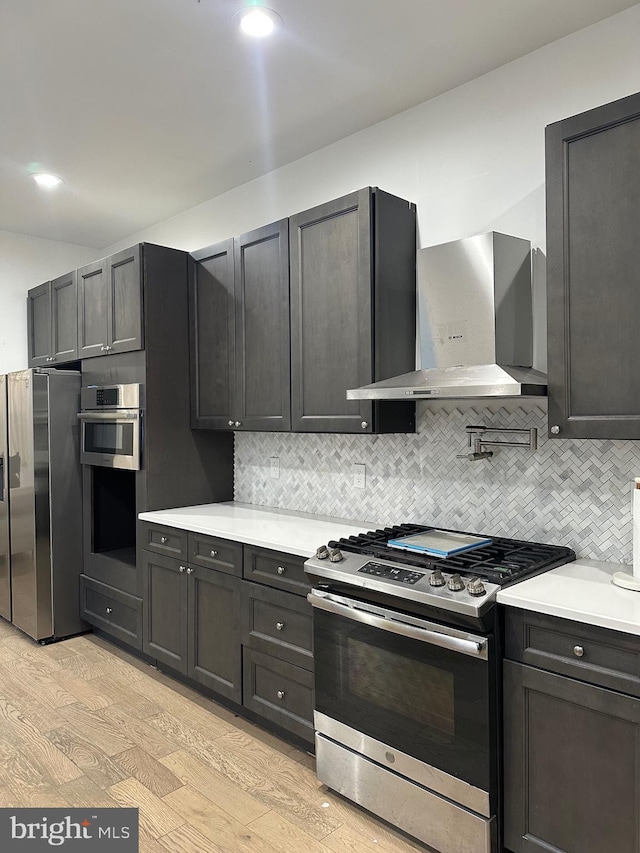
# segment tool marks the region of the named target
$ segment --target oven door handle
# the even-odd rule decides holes
[[[336,602],[327,597],[315,595],[311,593],[306,597],[313,607],[341,616],[353,621],[396,634],[450,650],[486,660],[488,659],[487,642],[485,638],[466,638],[453,636],[433,630],[407,624],[394,619],[389,619],[353,606],[348,606]]]
[[[76,415],[79,420],[104,420],[108,421],[127,420],[138,420],[140,417],[140,410],[121,410],[117,411],[82,412],[81,412]]]

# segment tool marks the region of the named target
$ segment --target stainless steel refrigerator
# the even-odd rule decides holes
[[[6,384],[6,417],[0,416],[0,456],[2,452],[3,435],[7,435],[3,468],[3,499],[0,503],[0,614],[37,641],[55,640],[78,633],[86,628],[79,615],[79,576],[82,571],[82,533],[81,478],[78,418],[81,378],[80,372],[51,369],[30,369],[8,374],[0,389]],[[8,509],[8,525],[4,522]]]

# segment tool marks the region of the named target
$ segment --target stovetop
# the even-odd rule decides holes
[[[426,525],[402,524],[331,541],[305,563],[305,570],[320,588],[344,591],[350,587],[356,588],[359,594],[366,592],[387,595],[402,600],[405,607],[411,602],[437,607],[440,611],[475,616],[483,615],[493,604],[500,588],[576,559],[575,553],[567,547],[490,536],[490,544],[444,557],[397,549],[387,544],[389,540],[437,529]]]

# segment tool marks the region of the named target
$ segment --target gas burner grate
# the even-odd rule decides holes
[[[575,554],[570,548],[492,536],[491,544],[444,558],[390,547],[387,542],[392,539],[433,530],[435,527],[412,524],[401,524],[331,541],[329,546],[378,559],[385,559],[398,564],[431,570],[439,568],[447,572],[478,576],[497,584],[504,585],[575,559]]]

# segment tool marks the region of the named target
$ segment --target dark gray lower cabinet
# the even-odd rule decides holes
[[[544,661],[545,669],[510,660],[504,662],[505,848],[513,853],[638,853],[640,849],[640,698],[554,672],[554,657],[547,651]],[[544,624],[522,617],[520,636],[525,636],[524,656],[539,654],[541,646],[555,645],[558,665],[566,669],[574,656],[576,676],[590,680],[589,658],[594,657],[595,680],[602,682],[612,677],[609,664],[604,667],[595,662],[603,653],[609,658],[612,644],[606,635],[619,636],[600,628],[602,643],[593,639],[594,628],[585,630],[586,642],[579,636],[574,646],[569,646],[566,664],[560,648],[567,637],[567,621],[558,619],[559,631],[553,631],[553,619]],[[618,655],[622,668],[632,664],[637,671],[640,642],[637,637],[637,649],[629,648],[629,637]],[[507,651],[509,655],[509,626],[507,622]]]
[[[103,582],[85,575],[80,575],[80,606],[82,618],[90,624],[136,649],[142,649],[142,599]]]
[[[265,718],[305,740],[312,742],[314,738],[313,715],[313,688],[314,676],[313,672],[293,665],[272,655],[263,654],[243,646],[244,690],[244,706]]]
[[[143,637],[143,649],[145,653],[214,691],[238,703],[242,701],[240,634],[240,579],[212,569],[189,565],[175,558],[143,552],[143,574],[145,594],[145,613]]]
[[[142,553],[142,597],[137,617],[142,627],[138,630],[139,648],[159,663],[245,708],[309,744],[313,743],[313,684],[312,609],[306,598],[310,586],[303,570],[303,557],[150,523],[144,527],[144,549]],[[88,620],[107,631],[103,622]]]

